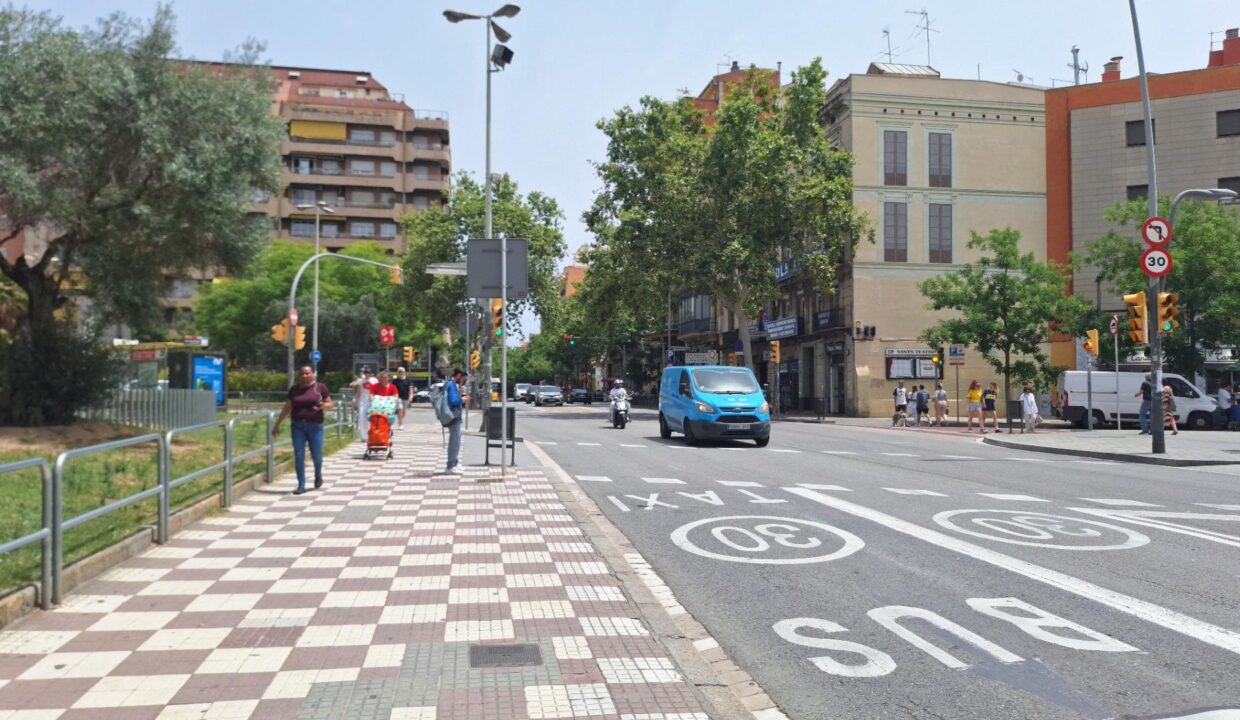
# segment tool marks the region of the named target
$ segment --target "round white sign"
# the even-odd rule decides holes
[[[1142,236],[1145,242],[1153,246],[1163,246],[1171,240],[1172,231],[1168,221],[1164,218],[1155,216],[1149,218],[1144,222],[1141,230]]]
[[[1141,258],[1141,266],[1143,271],[1147,276],[1154,277],[1161,277],[1166,275],[1171,271],[1172,265],[1172,259],[1170,254],[1167,250],[1160,248],[1149,248],[1143,254]]]
[[[826,562],[847,557],[864,547],[864,542],[852,533],[826,524],[793,518],[762,516],[727,516],[702,519],[679,527],[670,535],[674,544],[685,551],[704,557],[737,563],[789,565]]]
[[[934,522],[943,527],[960,533],[998,542],[1044,548],[1085,551],[1115,550],[1139,547],[1150,543],[1147,535],[1117,525],[1034,511],[1012,510],[970,510],[942,511],[933,517]]]

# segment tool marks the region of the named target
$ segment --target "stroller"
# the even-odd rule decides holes
[[[398,397],[375,397],[370,404],[369,424],[366,449],[363,459],[370,459],[375,456],[390,460],[393,456],[392,443],[392,426],[395,420]]]

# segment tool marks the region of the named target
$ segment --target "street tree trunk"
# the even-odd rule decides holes
[[[1009,432],[1011,432],[1011,421],[1009,409],[1011,365],[1010,362],[1010,348],[1005,348],[1004,353],[1004,406],[1005,410],[1004,415],[1008,425]]]

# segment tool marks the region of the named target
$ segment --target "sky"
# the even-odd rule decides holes
[[[927,11],[930,23],[929,63],[947,77],[1013,82],[1021,72],[1026,82],[1050,87],[1072,83],[1071,48],[1077,45],[1089,80],[1096,82],[1107,59],[1121,55],[1124,78],[1137,73],[1136,53],[1127,0],[922,0],[612,0],[518,0],[520,15],[499,21],[512,35],[513,64],[493,77],[492,171],[509,173],[525,192],[537,189],[555,198],[563,209],[569,254],[592,239],[580,219],[599,185],[591,164],[603,158],[606,142],[595,123],[646,95],[672,99],[686,89],[695,94],[731,62],[769,68],[781,63],[785,74],[819,56],[830,74],[827,81],[865,71],[871,61],[886,61],[888,30],[894,63],[927,64],[927,48],[920,10]],[[366,71],[415,108],[446,111],[450,117],[453,169],[482,175],[485,159],[485,44],[482,22],[450,24],[441,16],[445,8],[480,14],[498,9],[503,0],[394,0],[363,3],[319,0],[182,0],[175,2],[180,57],[213,61],[251,37],[266,44],[264,59],[274,64]],[[1164,73],[1205,67],[1213,33],[1240,26],[1240,1],[1226,0],[1136,0],[1148,71]],[[27,3],[30,8],[50,11],[75,28],[117,11],[143,19],[152,16],[157,0],[58,0]],[[536,331],[536,318],[525,318],[525,332]]]

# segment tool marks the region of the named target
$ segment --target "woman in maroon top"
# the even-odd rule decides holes
[[[313,367],[303,366],[299,372],[299,383],[289,388],[288,398],[273,428],[273,439],[279,435],[281,424],[286,417],[293,416],[291,433],[294,453],[294,461],[298,484],[293,494],[299,495],[306,492],[305,445],[309,444],[314,466],[314,488],[322,487],[322,469],[324,412],[334,408],[328,389],[324,384],[318,383]]]

